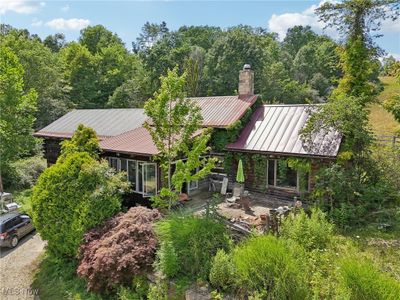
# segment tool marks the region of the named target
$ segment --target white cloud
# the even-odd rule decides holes
[[[70,8],[70,6],[68,4],[64,6],[60,9],[64,12],[68,12]]]
[[[35,17],[32,21],[31,26],[35,27],[39,27],[43,25],[43,21],[39,20],[36,18]]]
[[[398,53],[389,53],[384,57],[388,57],[392,56],[398,61],[400,61],[400,54]]]
[[[280,40],[283,40],[285,36],[288,29],[296,25],[302,25],[304,26],[309,25],[315,32],[328,34],[332,37],[337,38],[339,37],[338,32],[333,28],[324,28],[325,24],[319,21],[315,11],[319,6],[327,1],[322,0],[318,5],[312,5],[308,8],[302,12],[294,13],[286,13],[278,15],[274,14],[271,17],[268,22],[268,27],[270,31],[278,33]],[[393,32],[400,33],[400,22],[396,21],[394,23],[391,19],[387,19],[382,22],[381,32],[384,33]],[[329,1],[333,3],[338,2],[335,0]]]
[[[32,14],[36,12],[41,8],[45,6],[45,2],[37,2],[25,0],[1,0],[0,3],[0,14],[4,14],[9,11],[18,13],[23,14]]]
[[[47,26],[54,29],[61,30],[78,30],[82,29],[86,27],[91,23],[88,19],[81,19],[73,18],[69,19],[57,18],[45,23],[46,27]]]
[[[296,13],[286,13],[278,15],[274,14],[271,17],[268,22],[268,27],[270,31],[278,33],[280,40],[283,40],[286,35],[288,29],[294,26],[299,25],[305,26],[309,25],[315,31],[320,33],[322,32],[327,33],[331,35],[336,36],[336,32],[333,30],[324,30],[324,24],[318,20],[318,18],[315,13],[315,9],[319,7],[324,1],[317,5],[312,5],[302,12]]]

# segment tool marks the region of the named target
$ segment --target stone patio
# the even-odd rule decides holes
[[[266,194],[258,193],[250,193],[249,197],[250,199],[250,210],[246,211],[242,208],[241,208],[239,203],[235,204],[228,203],[225,196],[217,193],[221,199],[221,203],[218,204],[218,213],[230,220],[235,219],[252,220],[259,219],[261,215],[265,215],[269,214],[270,209],[276,209],[280,207],[293,206],[295,202],[286,200]],[[190,195],[190,200],[184,203],[184,209],[195,214],[200,214],[205,212],[207,201],[210,201],[215,193],[210,192],[206,189],[202,189],[196,191]]]

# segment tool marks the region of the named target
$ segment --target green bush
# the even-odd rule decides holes
[[[132,282],[132,287],[128,288],[129,287],[120,286],[117,293],[118,299],[119,300],[142,300],[147,299],[147,295],[149,290],[149,283],[146,277],[144,276],[135,276]]]
[[[379,272],[374,266],[371,261],[354,257],[353,257],[343,259],[340,263],[341,283],[349,292],[349,298],[354,300],[363,299],[386,300],[395,300],[400,299],[400,282],[397,281],[384,273]]]
[[[333,225],[327,221],[324,213],[319,208],[312,208],[310,217],[302,210],[297,214],[291,214],[283,221],[281,229],[282,237],[293,240],[302,246],[308,251],[311,251],[315,249],[325,249],[332,237],[333,229]]]
[[[168,284],[164,281],[161,282],[161,281],[154,284],[150,284],[149,289],[147,296],[147,299],[150,300],[168,300]]]
[[[161,243],[169,243],[174,249],[179,260],[179,268],[177,276],[183,276],[195,278],[207,279],[210,271],[212,259],[219,249],[228,249],[230,242],[224,225],[210,218],[204,218],[193,216],[182,217],[174,214],[170,218],[160,221],[155,228]],[[167,266],[161,266],[161,269],[167,269]]]
[[[224,291],[229,291],[234,287],[235,283],[236,276],[235,267],[232,260],[231,256],[221,249],[217,253],[213,259],[209,278],[211,283],[214,287]]]
[[[172,278],[175,277],[179,270],[179,262],[177,254],[171,242],[163,242],[157,252],[156,269],[157,269],[168,278]]]
[[[295,257],[302,250],[293,246],[289,247],[287,242],[272,236],[261,236],[250,238],[233,250],[233,259],[237,272],[241,288],[251,292],[266,292],[270,299],[306,299],[309,294],[308,284],[303,264]]]
[[[58,162],[43,172],[33,190],[32,203],[32,215],[35,226],[43,239],[48,241],[48,248],[54,255],[75,257],[84,233],[89,229],[95,227],[120,210],[120,191],[126,184],[121,177],[111,172],[106,162],[100,163],[85,152],[69,154],[64,160]]]
[[[10,175],[11,180],[10,184],[13,189],[19,189],[32,188],[36,182],[39,176],[45,169],[47,165],[45,159],[41,156],[35,156],[27,158],[20,159],[12,163],[10,167]]]

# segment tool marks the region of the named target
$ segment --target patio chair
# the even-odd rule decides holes
[[[226,202],[231,204],[236,202],[236,201],[241,198],[240,197],[242,192],[242,187],[238,186],[234,186],[233,191],[232,197],[226,198],[225,200]]]

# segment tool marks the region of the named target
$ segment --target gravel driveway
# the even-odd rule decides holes
[[[37,299],[39,298],[34,296],[38,294],[38,292],[30,288],[32,281],[33,272],[36,268],[39,262],[38,258],[43,251],[45,244],[37,233],[33,232],[22,239],[17,247],[13,249],[4,248],[0,248],[0,299],[3,300]]]

